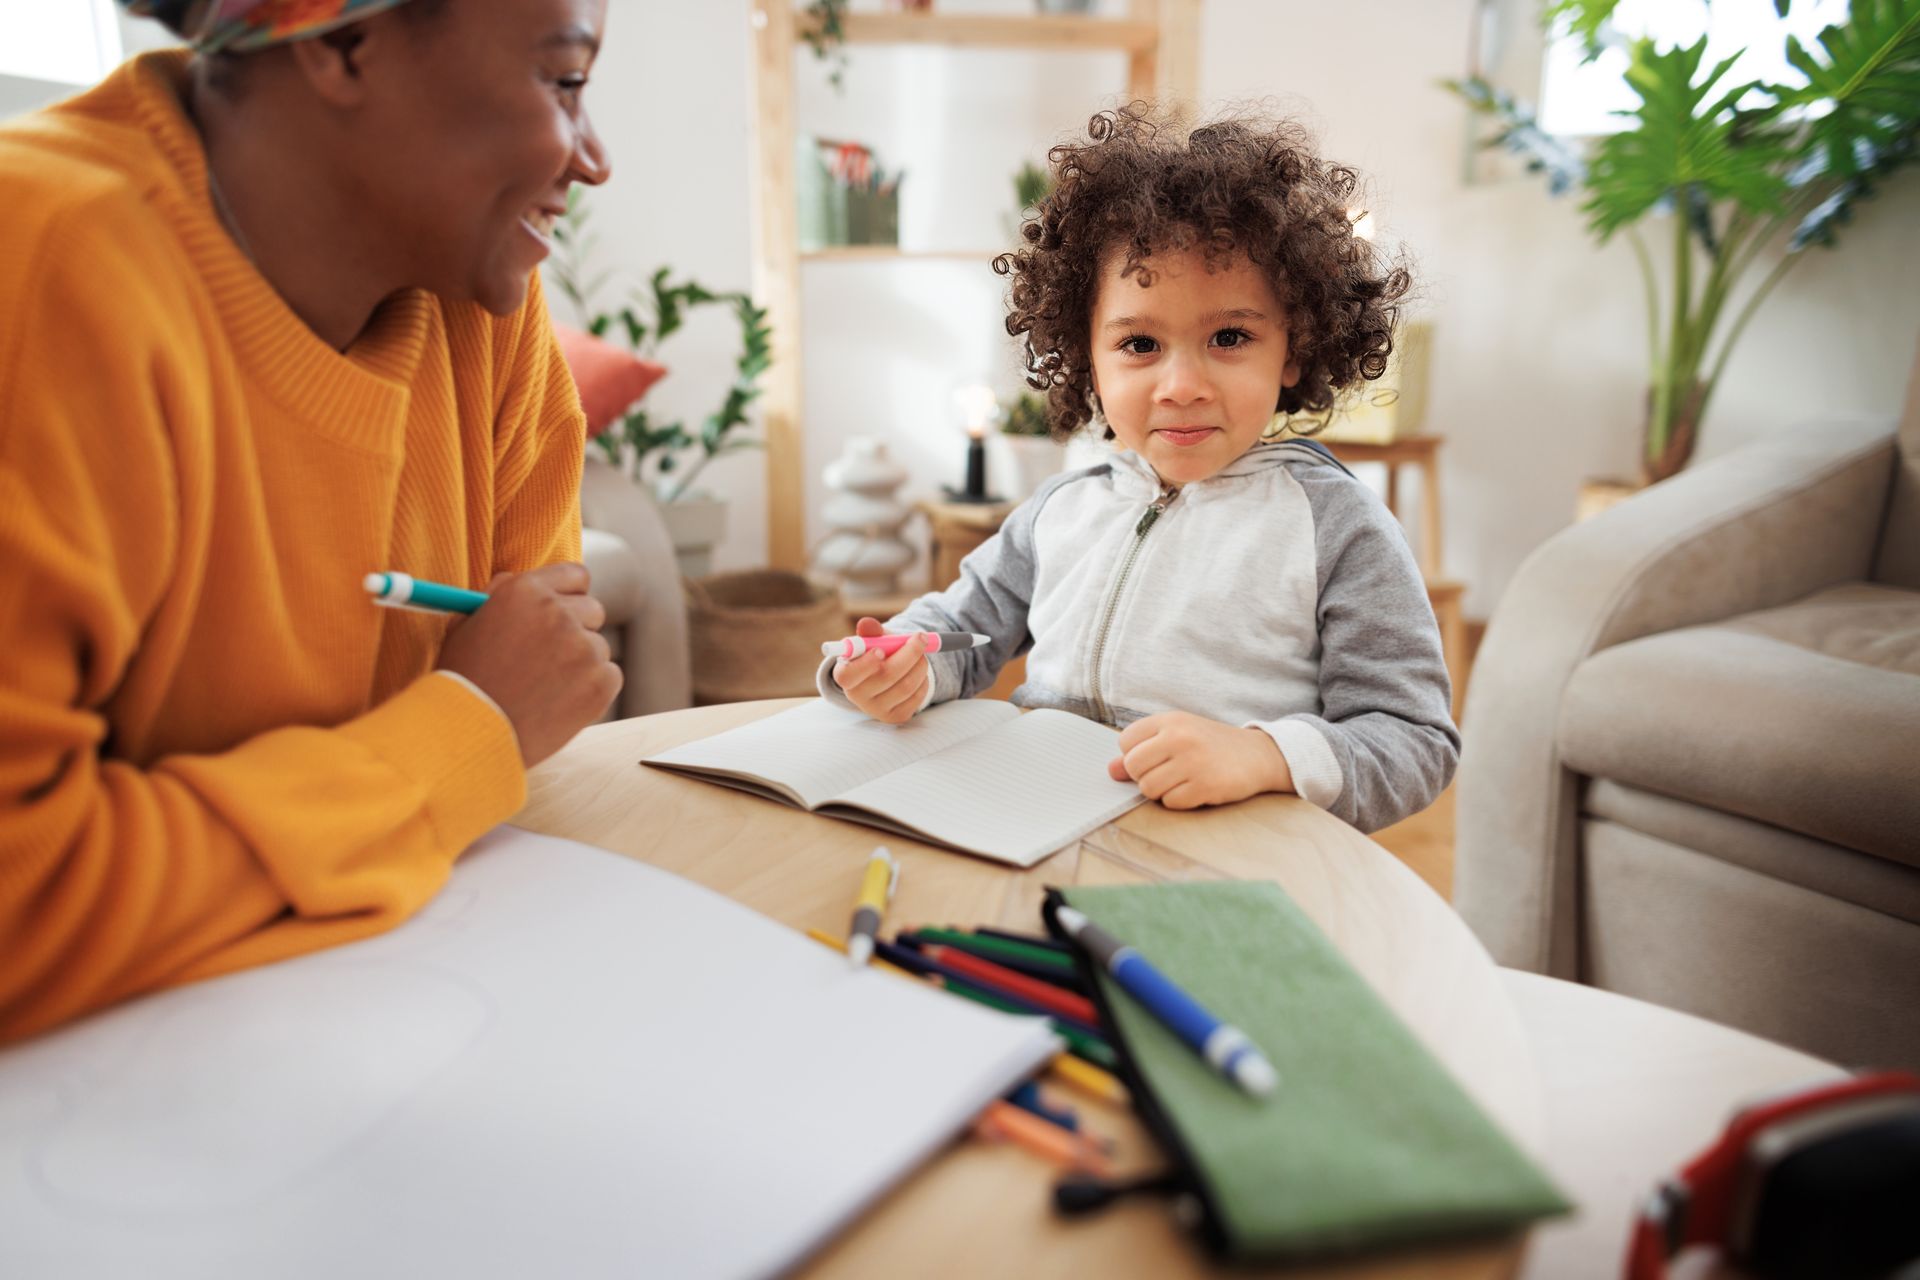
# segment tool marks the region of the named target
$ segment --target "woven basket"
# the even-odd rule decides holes
[[[694,703],[700,705],[811,695],[815,693],[814,676],[821,660],[820,643],[845,635],[846,617],[836,593],[816,586],[797,573],[774,570],[754,570],[716,574],[684,582],[689,614]]]

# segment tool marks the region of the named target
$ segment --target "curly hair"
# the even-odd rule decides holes
[[[1144,101],[1093,116],[1086,141],[1058,144],[1048,154],[1057,183],[1020,228],[1025,247],[994,259],[994,271],[1010,277],[1006,331],[1023,342],[1028,385],[1047,392],[1049,426],[1059,439],[1087,424],[1095,410],[1090,325],[1103,270],[1121,253],[1120,274],[1151,288],[1154,274],[1146,262],[1157,251],[1200,251],[1210,271],[1242,254],[1265,275],[1286,310],[1291,360],[1302,371],[1296,386],[1282,388],[1276,410],[1288,414],[1329,411],[1339,393],[1386,372],[1400,302],[1412,286],[1404,264],[1387,262],[1371,243],[1354,235],[1351,203],[1360,184],[1355,172],[1317,157],[1308,134],[1298,124],[1228,117],[1182,133]]]

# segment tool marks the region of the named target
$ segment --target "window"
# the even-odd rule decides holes
[[[0,0],[0,75],[79,86],[92,85],[121,61],[122,49],[113,0],[61,0],[53,5],[42,0]]]
[[[1771,0],[1640,0],[1622,0],[1611,19],[1614,29],[1628,39],[1650,36],[1662,47],[1694,44],[1704,33],[1709,39],[1702,67],[1709,67],[1744,48],[1746,52],[1721,83],[1728,87],[1754,79],[1787,84],[1804,83],[1804,77],[1785,60],[1785,39],[1790,35],[1811,46],[1823,27],[1846,20],[1846,0],[1795,0],[1786,19],[1777,15]],[[1623,78],[1629,61],[1623,49],[1611,48],[1583,66],[1581,43],[1556,30],[1548,43],[1541,88],[1540,125],[1549,133],[1566,136],[1591,136],[1617,132],[1623,124],[1613,112],[1636,108],[1639,99]]]

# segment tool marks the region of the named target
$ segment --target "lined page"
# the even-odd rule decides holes
[[[987,700],[954,701],[929,708],[901,727],[882,724],[859,712],[817,700],[752,723],[645,758],[644,763],[675,770],[766,781],[787,789],[804,808],[812,809],[846,791],[975,736],[1020,714],[1010,703]]]
[[[1117,731],[1064,711],[1037,710],[842,795],[834,806],[868,809],[942,843],[1025,867],[1144,802],[1136,783],[1112,781],[1105,768],[1119,753]]]

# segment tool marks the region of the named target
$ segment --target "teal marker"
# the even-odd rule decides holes
[[[377,605],[428,612],[471,614],[490,598],[484,593],[413,578],[406,573],[369,573],[362,583]]]

